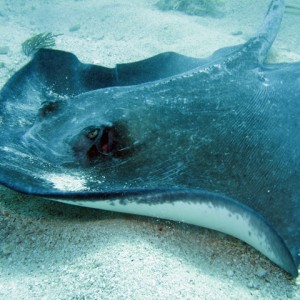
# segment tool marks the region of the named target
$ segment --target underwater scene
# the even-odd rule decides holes
[[[300,0],[227,0],[18,0],[14,1],[0,0],[0,299],[300,299],[299,263],[300,259],[300,67]]]

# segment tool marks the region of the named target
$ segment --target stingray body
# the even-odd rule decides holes
[[[0,106],[1,112],[0,179],[3,184],[19,191],[77,205],[171,219],[207,227],[230,234],[252,245],[293,276],[298,275],[300,241],[299,164],[300,63],[266,65],[264,61],[280,26],[284,5],[283,1],[273,0],[262,25],[255,36],[243,45],[221,49],[207,59],[195,59],[172,53],[165,53],[137,63],[119,65],[113,69],[81,64],[72,54],[51,50],[41,50],[30,63],[13,76],[2,90]]]

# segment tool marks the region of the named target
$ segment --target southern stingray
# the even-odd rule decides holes
[[[118,65],[114,68],[83,64],[71,53],[46,49],[40,50],[30,62],[13,76],[3,88],[0,95],[1,127],[0,152],[0,183],[21,192],[71,204],[175,220],[215,229],[239,238],[256,248],[279,266],[294,276],[298,274],[300,242],[300,185],[300,130],[299,125],[300,63],[280,64],[266,64],[265,59],[279,29],[284,9],[283,0],[273,0],[257,33],[244,44],[218,50],[208,59],[194,59],[174,53],[164,53],[140,62]]]

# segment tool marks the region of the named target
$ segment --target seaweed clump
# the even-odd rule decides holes
[[[25,55],[29,56],[35,53],[38,49],[42,48],[46,48],[53,47],[55,44],[55,38],[61,34],[54,35],[53,33],[49,32],[47,33],[41,33],[33,36],[22,43],[22,49]]]
[[[155,5],[161,10],[165,11],[170,10],[179,11],[191,15],[204,16],[219,17],[223,16],[222,7],[224,5],[223,1],[219,0],[159,0]]]

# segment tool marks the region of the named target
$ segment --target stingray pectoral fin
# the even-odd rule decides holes
[[[95,195],[88,199],[74,199],[62,200],[62,202],[88,207],[112,211],[141,215],[154,217],[182,222],[197,225],[219,231],[235,237],[247,243],[252,246],[263,254],[276,264],[292,275],[297,276],[298,270],[290,252],[282,239],[271,225],[260,215],[248,207],[232,199],[217,194],[200,191],[171,191],[132,191],[101,195]]]

